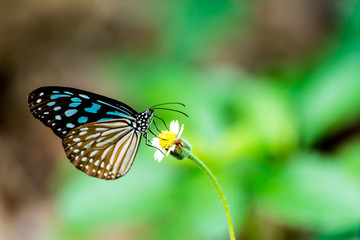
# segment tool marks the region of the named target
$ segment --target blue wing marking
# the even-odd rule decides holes
[[[54,95],[53,95],[49,98],[52,99],[56,99],[62,97],[69,97],[69,95],[61,94],[56,94]]]
[[[97,112],[101,107],[101,105],[94,103],[91,104],[93,105],[89,108],[85,108],[84,110],[90,113],[97,113]]]
[[[79,111],[75,109],[70,109],[66,111],[65,110],[65,114],[68,118],[69,117],[73,115],[77,112]]]
[[[88,117],[83,116],[78,119],[78,123],[86,123],[88,121]]]
[[[80,102],[76,102],[75,103],[71,103],[70,102],[69,107],[77,107],[82,103]]]
[[[81,99],[77,97],[73,97],[72,99],[71,97],[71,101],[76,102],[81,102],[82,100]]]
[[[118,116],[120,117],[131,118],[133,118],[127,114],[122,113],[115,111],[109,111],[111,112],[108,112],[105,114]]]

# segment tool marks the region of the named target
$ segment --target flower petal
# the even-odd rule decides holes
[[[184,129],[184,124],[182,124],[181,128],[178,134],[178,137],[179,139]]]
[[[178,120],[174,121],[175,120],[171,121],[170,126],[170,131],[174,133],[176,135],[178,135],[179,131],[179,125]]]
[[[156,137],[157,138],[153,138],[151,143],[153,147],[160,148],[161,148],[160,143],[158,138]]]
[[[164,155],[161,151],[157,150],[154,155],[154,157],[156,161],[161,162],[164,157]]]

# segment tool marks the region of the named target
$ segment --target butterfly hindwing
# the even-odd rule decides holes
[[[46,125],[51,128],[56,135],[63,138],[67,135],[70,130],[85,124],[93,122],[98,122],[124,118],[135,121],[137,112],[127,105],[113,99],[93,93],[77,89],[64,87],[42,87],[35,90],[29,95],[28,102],[32,114]]]
[[[98,122],[87,123],[70,130],[63,140],[63,146],[67,156],[74,166],[89,175],[95,177],[109,180],[113,180],[126,174],[130,168],[132,164],[139,146],[141,137],[141,133],[131,127],[131,120],[123,118],[120,119]]]

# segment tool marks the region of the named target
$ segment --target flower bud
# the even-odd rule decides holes
[[[174,150],[169,153],[174,157],[179,160],[182,160],[188,157],[191,151],[191,145],[185,139],[181,138],[176,140],[175,145],[176,145]]]

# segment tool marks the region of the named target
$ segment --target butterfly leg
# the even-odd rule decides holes
[[[155,148],[160,151],[164,156],[165,154],[162,150],[157,147],[156,147],[151,144],[148,143],[150,142],[151,143],[148,138],[148,134],[145,132],[143,136],[146,140],[145,144],[148,146]]]
[[[156,137],[158,136],[150,129],[150,127],[148,127],[147,130]],[[147,132],[145,132],[146,134],[147,137]],[[149,124],[149,126],[152,126],[150,124]],[[153,120],[153,119],[152,118],[152,120]],[[151,121],[151,123],[152,123],[152,122]]]

